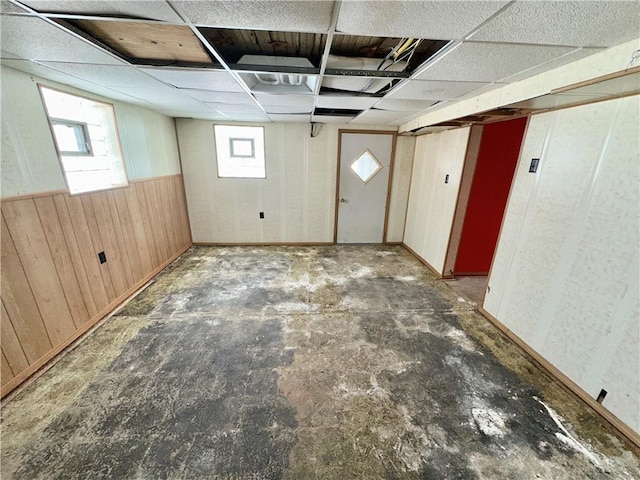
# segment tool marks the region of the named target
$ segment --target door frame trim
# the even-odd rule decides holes
[[[363,134],[380,134],[392,136],[392,146],[390,156],[389,173],[386,198],[385,209],[382,244],[387,244],[387,235],[389,212],[389,208],[391,195],[395,157],[396,144],[398,132],[393,130],[371,130],[349,129],[338,129],[338,136],[337,164],[336,177],[334,228],[333,243],[337,245],[340,189],[341,159],[342,133]]]

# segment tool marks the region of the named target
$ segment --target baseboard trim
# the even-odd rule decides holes
[[[193,245],[196,246],[218,246],[222,247],[245,246],[328,246],[335,245],[335,242],[234,242],[236,243],[228,242],[194,242]]]
[[[427,261],[423,258],[404,242],[400,244],[418,260],[425,266],[435,275],[437,279],[445,279],[449,277],[444,276],[440,273]]]
[[[481,307],[477,310],[480,313],[509,339],[535,360],[540,367],[566,387],[570,391],[577,396],[597,413],[635,447],[637,452],[640,450],[640,435],[634,431],[617,417],[594,399],[594,398],[535,350],[530,346],[495,317]]]
[[[190,242],[171,257],[144,277],[132,287],[126,291],[93,317],[82,325],[73,335],[60,344],[55,347],[0,388],[0,398],[3,398],[25,382],[60,355],[79,343],[92,328],[102,320],[108,317],[123,303],[131,297],[164,269],[192,246]]]

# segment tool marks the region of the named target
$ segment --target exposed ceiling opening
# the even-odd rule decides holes
[[[89,37],[93,41],[106,46],[132,63],[168,66],[173,65],[191,66],[196,65],[214,65],[215,63],[200,41],[188,26],[153,23],[102,20],[70,20],[66,22],[60,21],[59,23],[72,26],[77,32]]]
[[[244,55],[255,55],[305,58],[310,61],[313,67],[319,68],[327,37],[327,34],[295,32],[214,28],[199,28],[200,31],[229,65],[237,64]]]
[[[317,115],[333,116],[354,117],[358,115],[363,112],[360,110],[350,109],[328,108],[316,108],[314,111],[314,115],[319,116]]]

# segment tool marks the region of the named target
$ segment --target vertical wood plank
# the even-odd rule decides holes
[[[108,210],[109,209],[105,194],[101,191],[90,195],[87,201],[92,205],[92,209],[96,222],[96,227],[103,246],[107,261],[104,265],[108,265],[111,280],[114,292],[114,297],[110,300],[114,300],[127,290],[127,283],[120,251],[119,251],[111,216]]]
[[[103,193],[107,201],[108,211],[111,216],[113,228],[113,232],[115,233],[115,247],[117,248],[124,272],[127,289],[134,285],[131,263],[129,256],[129,249],[126,244],[115,200],[113,191],[108,191]]]
[[[110,283],[110,278],[108,275],[108,269],[103,275],[98,260],[97,253],[102,250],[100,245],[94,245],[90,226],[87,219],[82,201],[80,197],[72,197],[68,195],[64,195],[64,206],[60,205],[59,212],[65,220],[62,224],[69,242],[76,240],[84,269],[86,274],[97,311],[100,311],[108,305],[111,301],[107,287]],[[66,220],[67,215],[72,229],[70,229]],[[66,205],[67,214],[63,213]]]
[[[175,249],[178,249],[185,244],[182,239],[183,235],[181,225],[181,215],[179,203],[179,199],[175,181],[176,177],[168,177],[167,187],[170,193],[172,209],[172,222],[174,230],[175,240]]]
[[[88,314],[88,318],[92,318],[98,312],[85,266],[80,251],[79,242],[74,233],[72,224],[65,200],[65,196],[61,194],[53,196],[54,205],[60,222],[60,227],[70,255],[71,263],[75,272],[78,283]]]
[[[90,318],[78,281],[60,223],[52,196],[34,198],[34,200],[41,224],[45,234],[64,294],[76,328],[80,326]]]
[[[164,217],[170,245],[170,255],[179,248],[179,243],[176,226],[177,220],[175,200],[172,187],[171,189],[171,177],[164,177],[160,179],[159,185],[161,186],[162,195],[160,198],[163,203],[163,210],[165,213]]]
[[[3,214],[25,273],[31,286],[34,296],[52,343],[56,345],[72,335],[76,328],[70,311],[65,298],[63,289],[33,200],[21,200],[8,203],[2,206]]]
[[[130,216],[131,225],[133,230],[134,242],[137,250],[142,276],[153,270],[153,266],[150,249],[144,227],[144,223],[135,188],[132,185],[130,188],[124,189],[125,203]]]
[[[127,200],[127,192],[131,191],[131,187],[123,189],[119,189],[113,192],[113,195],[126,247],[130,263],[131,271],[134,279],[134,283],[140,280],[145,275],[139,253],[138,238],[135,233],[135,229],[130,209]]]
[[[27,368],[29,366],[29,362],[23,350],[12,324],[3,302],[2,304],[0,322],[0,330],[1,338],[0,343],[2,350],[5,354],[12,371],[16,375]]]
[[[169,256],[169,250],[166,242],[167,238],[167,235],[162,222],[162,212],[159,204],[155,185],[155,181],[143,182],[143,186],[149,212],[149,216],[154,237],[156,240],[156,244],[160,263],[164,262]]]
[[[134,187],[138,201],[138,205],[141,212],[146,236],[153,267],[154,269],[161,264],[160,259],[158,241],[153,232],[153,227],[146,197],[146,194],[143,183],[135,183]]]
[[[1,264],[0,272],[2,300],[29,363],[34,362],[52,348],[51,342],[30,285],[25,274],[5,221],[2,216],[0,236],[1,242],[0,256]]]
[[[11,368],[3,351],[2,350],[0,370],[1,384],[4,385],[14,378],[15,376]]]

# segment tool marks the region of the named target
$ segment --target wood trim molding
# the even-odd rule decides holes
[[[69,193],[67,189],[57,189],[59,190],[54,190],[34,193],[30,194],[24,194],[6,197],[1,198],[0,201],[2,203],[20,200],[30,199],[61,194],[65,194]]]
[[[83,324],[73,335],[50,351],[11,380],[0,389],[0,397],[4,397],[31,377],[59,355],[81,341],[85,336],[96,324],[109,315],[121,304],[133,296],[136,292],[193,245],[189,242],[175,254],[143,278],[119,297],[88,321]]]
[[[149,181],[153,181],[161,178],[178,177],[182,177],[182,173],[165,175],[164,175],[139,179],[129,180],[128,185],[121,186],[97,191],[79,193],[77,194],[70,194],[68,189],[59,189],[26,194],[22,194],[0,198],[1,203],[9,202],[36,198],[61,194],[67,194],[75,196],[89,195],[93,193],[112,191],[117,189],[128,188],[131,184],[148,182]]]
[[[392,147],[390,159],[389,172],[387,182],[387,187],[385,209],[384,221],[383,226],[383,235],[382,244],[386,243],[388,230],[389,212],[392,191],[394,172],[395,164],[395,160],[397,141],[397,132],[392,133]]]
[[[635,449],[636,453],[640,453],[640,435],[634,431],[617,417],[598,402],[583,389],[563,373],[495,317],[481,307],[477,310],[482,315],[509,339],[535,360],[539,366],[558,381],[590,407],[623,436],[624,438],[628,440]]]

